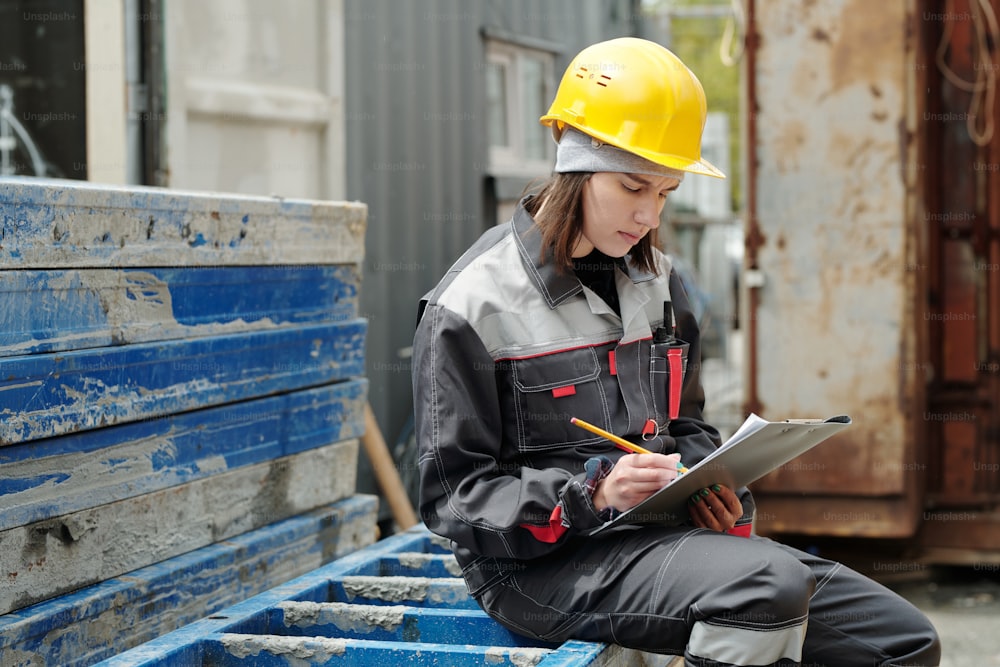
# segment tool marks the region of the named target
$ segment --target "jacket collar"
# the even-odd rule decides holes
[[[553,252],[551,248],[546,249],[543,256],[541,244],[542,238],[539,228],[524,207],[530,196],[523,198],[511,221],[513,236],[525,268],[533,283],[545,299],[550,308],[554,308],[583,290],[582,285],[577,277],[571,272],[559,272],[553,260]],[[656,277],[652,272],[643,271],[634,265],[630,256],[626,254],[626,267],[629,278],[635,283],[645,282]]]

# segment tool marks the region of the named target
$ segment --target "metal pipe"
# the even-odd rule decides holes
[[[745,264],[747,273],[759,271],[757,250],[766,240],[761,231],[757,216],[757,118],[759,113],[756,90],[756,54],[759,43],[759,37],[756,27],[755,0],[746,0],[746,28],[744,61],[745,65],[745,81],[747,101],[745,158],[746,162],[746,209]],[[745,414],[763,412],[763,407],[759,400],[757,380],[758,363],[757,316],[760,284],[755,284],[747,287],[746,348],[746,391],[743,409]]]
[[[11,133],[11,129],[7,119],[11,114],[12,104],[12,89],[6,84],[0,84],[0,175],[11,175],[15,173],[12,163],[11,157],[16,146],[16,141]]]
[[[16,138],[9,133],[13,131],[21,140],[29,156],[35,176],[44,177],[47,172],[44,159],[27,130],[17,119],[13,113],[13,90],[8,84],[2,84],[0,88],[0,154],[2,154],[2,167],[0,167],[0,175],[12,175],[17,171],[11,158],[16,147]]]

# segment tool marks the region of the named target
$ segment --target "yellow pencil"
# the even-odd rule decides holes
[[[595,434],[605,438],[618,446],[622,449],[635,453],[647,454],[651,452],[622,438],[589,423],[580,419],[573,417],[571,423]]]
[[[646,454],[653,453],[648,450],[600,428],[580,419],[573,417],[570,421],[575,425],[607,439],[622,449],[634,453]],[[677,469],[679,473],[686,473],[688,469],[678,462]]]

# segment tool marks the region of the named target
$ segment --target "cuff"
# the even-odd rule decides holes
[[[584,486],[591,501],[591,506],[593,506],[592,499],[597,487],[602,480],[609,475],[614,467],[614,462],[607,457],[603,456],[589,458],[585,464],[585,470],[586,476],[584,482]],[[598,510],[594,507],[594,511],[602,523],[612,520],[621,512],[612,507],[607,507],[602,510]]]
[[[616,516],[616,512],[611,508],[598,512],[591,501],[598,484],[613,470],[614,464],[608,457],[600,456],[588,459],[584,466],[585,470],[583,478],[578,475],[569,483],[548,519],[548,523],[544,525],[521,524],[521,527],[529,531],[536,540],[549,544],[557,543],[571,528],[578,530],[586,530],[600,526]]]
[[[750,537],[752,533],[752,523],[746,523],[744,524],[738,524],[725,532],[728,534],[746,538]]]

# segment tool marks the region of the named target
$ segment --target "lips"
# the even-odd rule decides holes
[[[619,236],[632,245],[634,245],[641,240],[641,236],[631,234],[623,231],[619,231]]]

